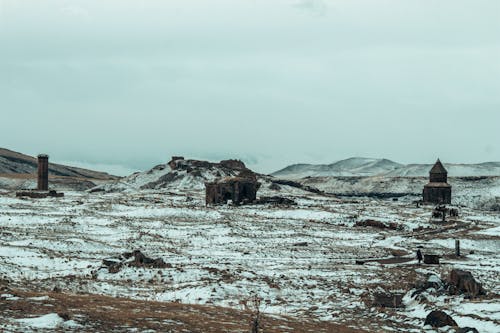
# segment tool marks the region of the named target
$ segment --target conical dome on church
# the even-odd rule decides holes
[[[441,182],[446,183],[447,181],[447,176],[448,172],[447,171],[439,159],[437,161],[432,168],[429,173],[430,175],[430,182]]]
[[[423,201],[428,203],[441,204],[451,204],[451,186],[447,182],[447,171],[439,159],[437,161],[431,169],[429,173],[429,183],[424,187],[423,194]]]

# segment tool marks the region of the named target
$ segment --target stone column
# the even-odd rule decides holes
[[[41,155],[38,155],[38,184],[37,189],[43,191],[47,191],[48,189],[48,155],[43,154],[39,154]]]

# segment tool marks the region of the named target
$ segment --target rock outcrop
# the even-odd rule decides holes
[[[457,323],[453,320],[453,318],[446,313],[442,311],[431,311],[426,318],[424,325],[425,326],[429,325],[435,328],[443,327],[447,326],[454,327],[458,327]]]
[[[452,290],[450,291],[457,293],[462,293],[467,294],[470,298],[474,298],[480,295],[485,295],[486,293],[481,284],[476,281],[473,276],[471,272],[462,270],[455,269],[450,272],[449,282],[451,286]]]

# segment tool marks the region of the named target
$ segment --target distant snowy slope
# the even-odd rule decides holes
[[[272,174],[276,177],[290,179],[298,179],[306,177],[329,177],[372,176],[403,177],[427,177],[432,164],[410,164],[406,165],[397,163],[387,159],[376,159],[355,157],[340,161],[327,165],[297,164],[289,166]],[[482,176],[500,176],[500,162],[488,162],[479,164],[445,164],[450,177]]]
[[[301,178],[309,176],[317,177],[326,176],[368,176],[397,169],[403,165],[386,159],[377,159],[354,157],[327,165],[299,164],[289,166],[272,174],[273,176],[287,178]]]
[[[358,196],[378,194],[407,194],[420,197],[424,186],[428,181],[428,177],[394,177],[384,176],[352,177],[314,177],[304,178],[299,181],[304,185],[316,188],[327,193],[339,195],[351,195]],[[500,211],[500,176],[482,176],[474,177],[468,176],[450,178],[449,182],[452,186],[452,203],[478,209]]]

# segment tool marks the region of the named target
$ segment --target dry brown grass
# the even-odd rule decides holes
[[[0,174],[1,179],[2,178],[19,179],[35,179],[38,177],[34,174]]]
[[[125,331],[133,327],[143,330],[150,329],[162,332],[249,332],[253,312],[213,306],[189,305],[185,304],[145,301],[86,294],[70,294],[53,292],[43,293],[16,291],[10,292],[22,298],[16,301],[0,300],[0,312],[11,318],[23,318],[43,315],[49,312],[54,312],[70,318],[78,318],[77,321],[87,323],[81,332],[93,332],[96,328],[100,331],[113,332]],[[341,333],[356,332],[363,332],[363,330],[351,328],[341,324],[328,322],[320,322],[312,320],[263,315],[261,320],[262,332],[268,333],[287,332],[337,332]],[[27,299],[31,297],[46,296],[50,296],[48,300],[39,301]]]

